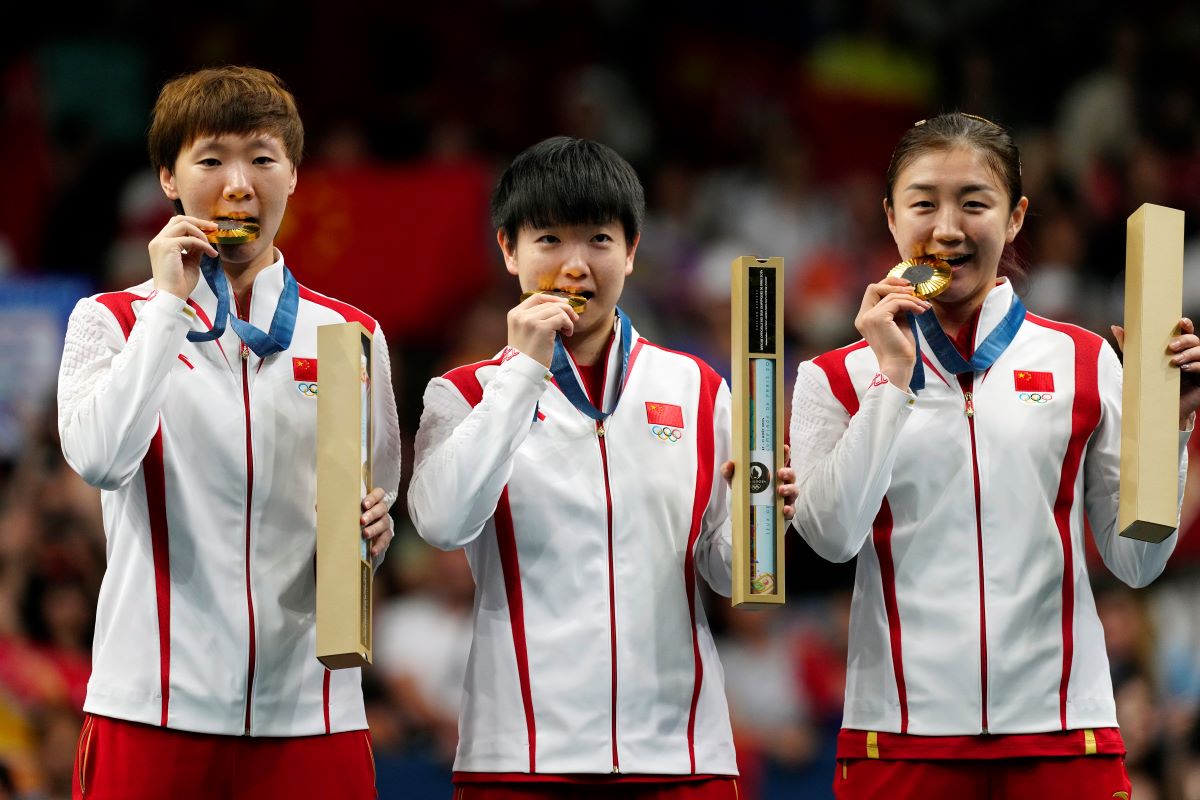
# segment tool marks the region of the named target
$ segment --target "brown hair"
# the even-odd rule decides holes
[[[268,133],[280,139],[293,166],[298,165],[302,157],[304,133],[294,98],[282,80],[270,72],[250,67],[222,66],[179,76],[164,84],[155,105],[148,135],[148,149],[151,162],[156,169],[164,167],[173,172],[179,153],[199,137],[231,134]]]
[[[893,188],[899,173],[914,160],[927,152],[965,148],[976,149],[982,153],[996,176],[1009,192],[1010,210],[1014,209],[1022,196],[1021,165],[1019,152],[1008,131],[1000,125],[984,118],[960,112],[951,112],[918,122],[902,136],[893,152],[886,175],[886,201],[889,207],[893,205]]]

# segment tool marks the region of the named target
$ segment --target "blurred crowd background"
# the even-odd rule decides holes
[[[1200,10],[1191,1],[1120,4],[1001,0],[758,3],[509,0],[487,3],[244,4],[184,11],[132,0],[115,1],[22,28],[0,53],[0,651],[0,798],[68,798],[98,591],[106,560],[97,494],[66,467],[57,442],[54,390],[66,314],[80,296],[137,284],[150,276],[146,245],[171,213],[144,155],[148,113],[161,82],[179,72],[222,63],[248,63],[278,72],[295,91],[309,134],[298,186],[279,243],[299,281],[361,306],[380,320],[391,344],[407,471],[426,380],[452,366],[490,356],[506,342],[505,314],[519,291],[499,259],[485,209],[492,181],[517,151],[560,132],[604,140],[635,164],[647,189],[649,213],[623,306],[650,339],[699,354],[728,375],[729,263],[738,254],[785,257],[788,365],[857,338],[852,323],[864,285],[898,261],[881,209],[885,168],[896,138],[915,121],[952,108],[982,115],[1011,127],[1021,148],[1030,213],[1018,243],[1026,274],[1018,284],[1031,311],[1103,332],[1121,317],[1125,217],[1146,201],[1187,211],[1185,311],[1200,313]],[[829,565],[789,536],[787,607],[760,613],[732,612],[722,597],[707,603],[723,656],[741,763],[743,797],[829,797],[843,689],[847,613],[853,565]],[[376,665],[363,674],[382,797],[447,798],[474,584],[461,553],[434,552],[415,535],[400,501],[393,510],[399,534],[377,579]],[[1115,582],[1094,557],[1090,567],[1107,640],[1130,770],[1139,800],[1200,798],[1200,531],[1195,531],[1200,491],[1187,492],[1183,539],[1164,577],[1137,593]]]

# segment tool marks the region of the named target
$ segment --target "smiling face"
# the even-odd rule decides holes
[[[543,227],[525,226],[519,229],[515,244],[499,229],[497,237],[509,272],[518,277],[522,292],[553,289],[570,291],[587,297],[589,301],[576,326],[572,338],[585,337],[590,333],[611,327],[613,313],[622,292],[625,279],[632,271],[638,240],[627,246],[624,228],[619,221],[601,224],[558,225]]]
[[[284,144],[277,136],[264,133],[201,136],[183,148],[175,161],[174,170],[160,168],[160,182],[167,198],[181,202],[186,214],[210,220],[247,220],[259,223],[260,233],[256,240],[239,245],[218,245],[223,263],[227,270],[239,272],[254,271],[273,263],[276,258],[273,240],[280,226],[289,196],[294,192],[297,179],[296,168],[287,156]]]
[[[933,300],[935,304],[945,306],[962,304],[971,309],[977,307],[995,284],[1000,261],[1005,245],[1012,242],[1022,225],[1028,202],[1023,196],[1013,205],[1006,188],[981,150],[969,146],[930,150],[914,158],[897,174],[891,203],[883,201],[888,223],[902,260],[918,255],[935,255],[947,260],[953,268],[953,279],[949,288]]]

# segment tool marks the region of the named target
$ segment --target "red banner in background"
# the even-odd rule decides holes
[[[390,342],[434,339],[497,279],[498,262],[487,213],[493,175],[480,163],[462,162],[391,167],[324,168],[318,165],[300,167],[297,190],[291,199],[277,241],[298,281],[315,290],[357,306],[380,322]]]

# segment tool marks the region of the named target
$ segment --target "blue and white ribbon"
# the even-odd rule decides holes
[[[287,349],[293,337],[298,306],[298,284],[285,265],[281,265],[283,272],[283,287],[272,318],[269,331],[263,331],[249,323],[229,314],[230,296],[228,284],[218,258],[205,255],[201,260],[201,272],[217,299],[217,308],[209,331],[192,331],[187,333],[187,340],[194,342],[205,342],[217,339],[224,333],[227,322],[247,346],[261,358]]]
[[[977,348],[970,359],[964,359],[954,344],[943,330],[931,308],[921,315],[908,314],[909,324],[914,336],[916,348],[916,362],[909,388],[915,393],[924,388],[925,379],[920,346],[919,328],[939,362],[955,375],[967,372],[978,372],[988,370],[1014,339],[1026,316],[1026,309],[1019,297],[1014,293],[1010,307],[1001,321]]]
[[[627,315],[617,308],[616,312],[620,328],[621,345],[620,380],[612,408],[607,411],[598,410],[591,402],[572,368],[571,361],[560,336],[556,336],[551,367],[551,372],[558,387],[575,408],[594,420],[602,422],[615,411],[626,378],[632,344],[632,325]]]

